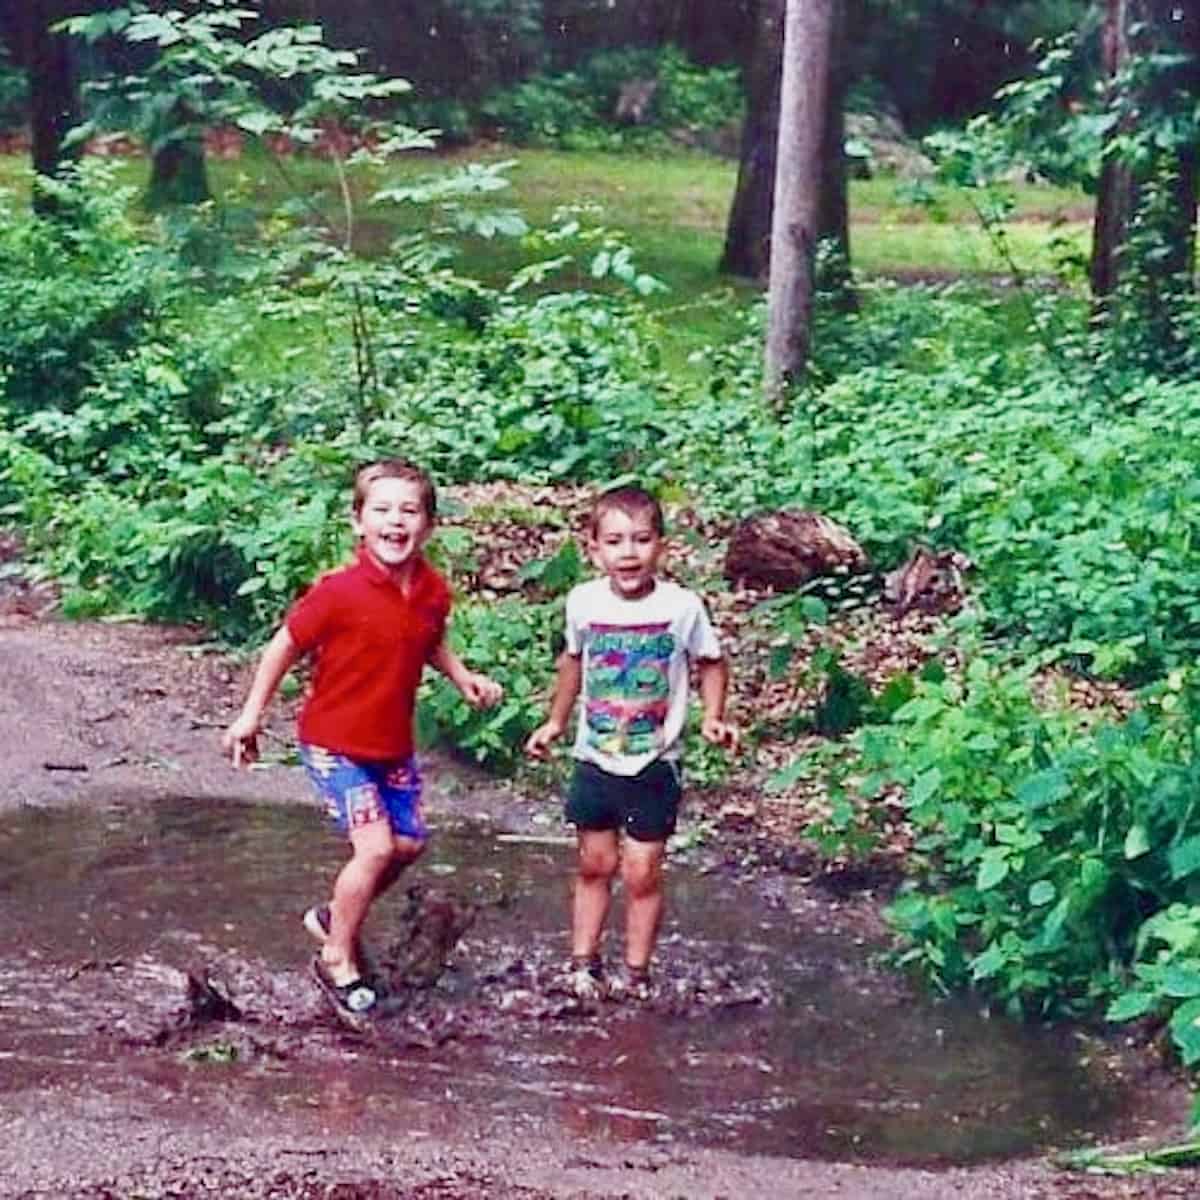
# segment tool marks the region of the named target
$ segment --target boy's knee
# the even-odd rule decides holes
[[[416,861],[425,851],[427,844],[425,840],[412,838],[396,834],[393,839],[391,850],[391,861],[399,867],[404,867]]]
[[[636,856],[626,854],[622,864],[622,880],[627,893],[636,898],[654,895],[662,889],[662,863],[660,858],[651,856]]]
[[[580,876],[589,880],[609,880],[616,874],[619,863],[619,855],[614,851],[599,848],[581,851],[578,866]]]

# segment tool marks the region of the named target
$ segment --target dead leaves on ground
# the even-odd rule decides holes
[[[733,665],[729,713],[749,734],[749,746],[718,790],[697,798],[696,810],[706,825],[730,834],[753,833],[796,846],[813,824],[828,817],[829,803],[820,769],[781,788],[767,787],[771,776],[798,758],[843,753],[842,743],[814,729],[813,716],[826,696],[830,661],[877,697],[899,676],[916,677],[934,657],[949,674],[960,668],[947,620],[969,600],[971,562],[955,551],[936,553],[918,545],[906,562],[885,576],[871,571],[863,555],[841,565],[825,592],[828,619],[785,633],[771,603],[781,595],[768,586],[748,587],[744,570],[733,585],[726,582],[729,546],[740,528],[743,550],[747,524],[703,517],[690,507],[667,505],[669,547],[662,573],[698,590],[704,597]],[[448,564],[460,590],[486,600],[523,595],[540,600],[545,594],[527,578],[529,564],[553,557],[573,538],[587,574],[584,528],[594,490],[582,487],[529,487],[507,482],[444,488],[450,500],[442,528],[469,548]],[[1047,707],[1060,705],[1118,716],[1132,708],[1132,698],[1121,687],[1050,670],[1037,677],[1036,695]],[[890,858],[903,852],[908,842],[899,795],[885,795],[876,802],[875,824],[885,833],[881,853]]]

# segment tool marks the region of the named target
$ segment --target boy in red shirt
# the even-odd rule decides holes
[[[332,819],[351,842],[351,857],[338,874],[330,902],[307,910],[303,924],[323,945],[312,966],[321,984],[346,1017],[367,1015],[378,1001],[377,992],[362,975],[357,938],[370,906],[424,850],[427,834],[420,810],[421,783],[413,753],[413,720],[417,688],[426,662],[446,675],[472,706],[489,708],[502,697],[502,687],[486,676],[469,670],[449,647],[445,639],[452,598],[446,582],[422,555],[437,513],[434,484],[420,468],[402,460],[383,460],[360,468],[353,483],[352,524],[358,543],[355,563],[324,575],[294,604],[264,652],[241,713],[222,736],[236,766],[254,759],[263,712],[286,673],[304,653],[315,655],[313,678],[298,724],[302,760]]]

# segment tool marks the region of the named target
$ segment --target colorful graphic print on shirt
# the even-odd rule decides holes
[[[668,715],[670,695],[669,666],[676,643],[668,622],[632,626],[597,624],[589,625],[584,714],[589,744],[604,753],[614,755],[636,755],[651,752],[661,744],[661,731]]]

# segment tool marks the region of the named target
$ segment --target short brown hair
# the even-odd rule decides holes
[[[359,466],[354,475],[352,509],[356,516],[361,514],[370,486],[380,479],[391,478],[408,481],[416,484],[420,491],[421,501],[427,517],[432,521],[436,516],[437,505],[435,488],[431,478],[422,468],[406,460],[392,458],[379,460]]]
[[[637,486],[619,486],[606,491],[595,499],[588,517],[588,533],[593,539],[597,536],[601,520],[610,511],[617,510],[632,518],[648,514],[656,534],[661,537],[665,535],[665,521],[661,505],[657,498],[645,489]]]

